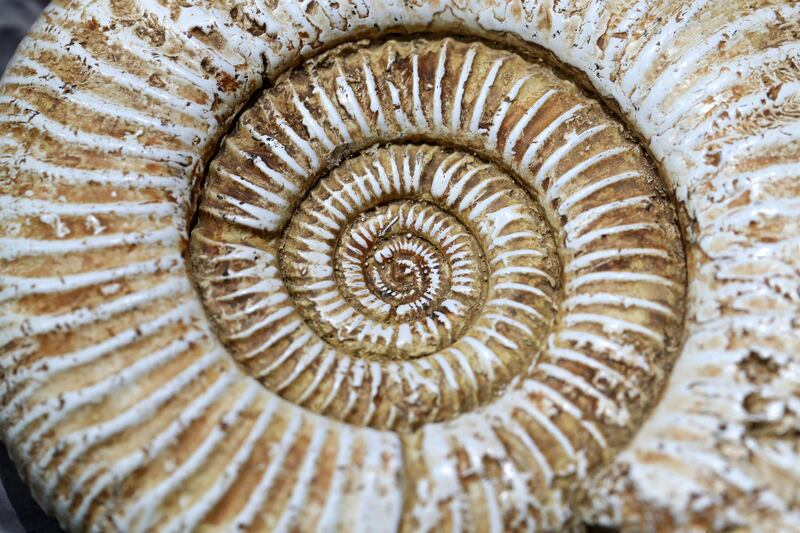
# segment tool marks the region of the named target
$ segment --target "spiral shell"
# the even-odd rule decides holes
[[[39,501],[70,530],[468,531],[555,530],[587,524],[638,530],[751,527],[797,528],[796,357],[793,180],[797,173],[797,6],[777,4],[753,9],[741,2],[542,3],[346,1],[164,4],[131,0],[50,6],[0,83],[0,179],[3,225],[0,246],[1,434]]]
[[[330,52],[281,78],[245,113],[211,168],[194,241],[194,271],[219,334],[253,375],[288,400],[354,424],[405,431],[468,412],[501,393],[510,380],[532,367],[553,394],[578,394],[569,404],[577,412],[589,406],[607,423],[625,427],[640,414],[623,397],[637,397],[644,406],[657,362],[675,350],[682,311],[683,257],[676,220],[640,151],[598,107],[547,68],[479,43],[417,40]],[[391,259],[391,247],[408,246],[407,261],[436,275],[408,283],[411,294],[428,293],[429,306],[388,296],[386,282],[395,275],[374,263]],[[398,142],[420,136],[479,152],[512,170],[512,174],[460,151],[408,144],[369,149],[334,167],[324,154],[335,145],[343,154],[374,143]],[[247,263],[242,247],[256,236],[263,239]],[[528,443],[535,431],[532,419],[519,430]],[[606,448],[602,431],[590,424],[589,432]]]

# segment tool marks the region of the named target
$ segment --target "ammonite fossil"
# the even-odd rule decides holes
[[[797,179],[800,175],[800,7],[788,2],[641,2],[313,0],[166,2],[80,0],[52,4],[19,50],[0,84],[0,182],[3,224],[0,245],[0,345],[2,436],[37,499],[71,531],[506,531],[620,529],[633,531],[714,530],[800,530],[800,375],[798,361]]]

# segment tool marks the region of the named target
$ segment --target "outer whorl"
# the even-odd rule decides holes
[[[603,526],[634,530],[800,528],[798,458],[797,191],[799,130],[798,6],[736,2],[585,2],[579,6],[508,2],[278,1],[240,4],[212,1],[187,4],[103,0],[52,5],[24,43],[0,84],[0,345],[2,436],[38,500],[70,530],[525,531]]]

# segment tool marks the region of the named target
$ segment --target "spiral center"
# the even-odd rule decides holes
[[[366,264],[367,279],[373,292],[381,299],[391,305],[397,318],[426,313],[439,298],[445,285],[443,261],[440,253],[427,241],[410,233],[402,236],[395,236],[380,243],[375,247]]]
[[[283,272],[300,310],[307,322],[328,342],[365,358],[404,359],[429,355],[450,345],[470,327],[485,299],[484,281],[486,268],[483,247],[457,217],[413,194],[395,202],[391,187],[356,201],[346,201],[342,192],[368,177],[335,172],[308,195],[289,224],[284,240]],[[324,240],[308,231],[314,221],[321,219],[333,221]]]

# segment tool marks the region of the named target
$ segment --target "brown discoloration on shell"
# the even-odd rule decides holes
[[[752,527],[783,531],[796,524],[797,372],[795,223],[796,159],[797,16],[792,4],[780,1],[726,2],[506,2],[494,0],[396,4],[377,2],[212,2],[82,2],[57,0],[7,73],[3,86],[0,186],[12,207],[0,228],[2,328],[4,439],[36,494],[71,530],[134,528],[149,512],[160,528],[210,494],[265,411],[276,409],[233,483],[196,523],[211,528],[233,527],[269,467],[281,489],[262,502],[252,527],[317,529],[340,473],[339,530],[356,530],[373,503],[380,494],[403,491],[401,528],[561,528],[581,521],[549,511],[576,513],[589,523],[652,531]],[[463,425],[446,434],[453,454],[427,464],[422,433],[404,439],[406,466],[396,466],[399,446],[372,458],[378,434],[311,415],[258,389],[255,400],[231,424],[221,420],[246,393],[244,374],[264,370],[251,362],[243,373],[225,354],[158,411],[80,452],[70,433],[115,417],[166,386],[165,379],[218,347],[183,273],[190,188],[200,189],[202,170],[235,113],[261,81],[341,39],[378,36],[388,30],[475,34],[528,47],[520,39],[533,39],[576,67],[566,75],[598,88],[648,146],[671,191],[666,192],[638,149],[611,157],[571,177],[553,199],[545,194],[573,165],[629,140],[627,134],[607,129],[536,177],[569,134],[609,118],[585,93],[576,95],[588,107],[554,130],[525,168],[515,168],[533,139],[574,103],[563,96],[549,100],[521,132],[509,165],[486,145],[486,131],[466,135],[482,78],[500,55],[510,56],[489,90],[477,127],[487,131],[516,74],[529,66],[509,51],[480,52],[465,90],[457,136],[435,132],[432,93],[438,59],[436,44],[422,43],[418,57],[421,109],[415,108],[410,56],[418,45],[414,40],[394,44],[399,59],[390,66],[382,51],[339,48],[285,76],[333,142],[331,148],[311,140],[321,166],[305,176],[255,138],[239,146],[306,191],[326,173],[373,142],[393,141],[397,135],[459,147],[502,166],[542,203],[565,270],[558,278],[556,330],[567,320],[567,298],[619,292],[657,305],[645,307],[573,300],[580,312],[641,326],[638,331],[600,323],[580,323],[582,335],[606,335],[643,357],[639,367],[614,358],[628,351],[556,338],[554,348],[585,353],[625,378],[546,351],[526,377],[563,394],[563,402],[542,391],[523,391],[527,407],[543,412],[538,422],[520,408],[494,427]],[[366,56],[390,132],[347,143],[311,89],[317,75],[351,134],[361,127],[335,95],[340,90],[331,70],[339,63],[373,132],[378,118],[359,72]],[[686,242],[692,291],[688,344],[662,404],[628,448],[587,490],[571,491],[626,444],[658,391],[680,338],[685,278],[681,245]],[[295,133],[310,134],[291,104],[292,91],[280,82],[244,118],[268,131],[304,169],[307,157],[276,122],[280,116]],[[186,352],[66,413],[70,391],[87,391],[186,336],[194,339]],[[282,234],[274,229],[219,228],[221,213],[246,214],[214,198],[198,223],[221,241],[266,248]],[[125,515],[139,497],[176,477],[171,465],[189,458],[217,428],[223,437],[201,470],[180,480],[153,504]],[[497,130],[497,147],[504,148],[513,127],[548,85],[565,83],[545,67],[522,89]],[[215,174],[223,166],[249,178],[263,171],[230,143],[223,147],[208,190],[242,198],[254,193]],[[235,385],[197,414],[162,451],[151,447],[158,438],[225,375],[235,375]],[[75,367],[47,374],[49,369],[178,310],[182,319],[140,335]],[[441,85],[443,121],[449,125],[456,83],[470,43],[454,43]],[[59,209],[92,205],[176,205],[174,214],[118,213],[64,214]],[[462,398],[446,389],[438,402],[464,414],[487,414],[498,399]],[[571,287],[580,276],[623,271],[664,275],[674,286],[600,278]],[[571,270],[566,266],[606,247],[659,249],[667,255],[605,257]],[[617,173],[634,170],[641,176],[607,185],[563,210],[560,200]],[[570,236],[564,228],[582,214],[637,195],[636,205],[601,213]],[[637,224],[651,226],[592,239],[577,254],[564,244],[596,230]],[[105,281],[79,277],[175,257],[148,270]],[[518,431],[535,438],[556,479],[550,481]],[[420,115],[430,129],[409,133],[394,117],[397,108],[414,124]],[[315,398],[311,410],[348,408],[349,399],[340,391],[328,405]],[[462,493],[442,501],[435,485],[449,476]],[[314,373],[297,379],[280,393],[299,399]],[[548,423],[560,429],[581,456],[570,459]],[[127,473],[122,461],[141,451],[145,466]],[[362,393],[350,412],[360,425],[368,409]],[[626,419],[587,389],[629,408]],[[670,203],[677,200],[686,234],[680,238]],[[176,230],[164,241],[140,243],[166,227]],[[599,427],[608,447],[598,444],[582,423]],[[14,212],[13,198],[45,201]],[[549,365],[570,373],[572,386],[547,371]],[[272,179],[258,178],[272,195],[284,192]],[[400,102],[395,108],[385,80],[396,82]],[[204,253],[221,255],[231,250],[202,243]],[[298,195],[279,214],[291,216],[302,198]],[[291,502],[308,485],[301,513]],[[246,258],[229,262],[232,269],[245,269],[253,262]],[[315,480],[304,485],[301,473],[309,463]],[[277,452],[278,438],[292,435],[285,452]],[[437,397],[425,390],[420,402],[436,406]],[[118,232],[127,241],[96,246]],[[458,441],[474,433],[497,441]],[[166,287],[160,295],[136,299],[155,287]],[[514,328],[500,324],[495,331],[509,338]],[[477,388],[487,391],[488,377],[479,375]],[[395,390],[401,402],[415,390]],[[273,386],[289,374],[278,368]],[[341,449],[347,469],[336,470]],[[504,359],[514,350],[496,348]]]
[[[480,44],[457,41],[391,41],[376,47],[335,49],[299,69],[287,73],[248,110],[212,165],[199,223],[193,238],[194,272],[217,330],[248,370],[286,398],[331,415],[345,411],[347,421],[359,422],[369,412],[368,424],[380,427],[397,417],[386,406],[401,405],[413,390],[385,388],[371,401],[366,394],[337,391],[326,378],[312,397],[305,393],[323,369],[317,359],[298,376],[291,365],[268,366],[257,357],[271,361],[291,344],[287,337],[252,358],[252,353],[284,325],[281,321],[255,335],[236,335],[269,315],[266,309],[236,323],[221,318],[252,305],[256,297],[228,299],[251,282],[227,274],[253,267],[251,258],[224,262],[210,269],[210,260],[232,250],[225,243],[259,247],[282,260],[289,256],[278,244],[295,209],[318,179],[329,180],[328,172],[357,175],[360,167],[350,161],[339,167],[340,159],[373,143],[405,138],[430,140],[465,148],[502,165],[533,195],[523,201],[542,203],[550,225],[541,230],[555,233],[561,265],[569,267],[547,291],[558,298],[567,298],[585,316],[610,320],[571,326],[573,307],[548,307],[542,299],[521,297],[519,301],[547,314],[557,310],[554,331],[572,327],[572,340],[551,340],[549,346],[525,375],[556,391],[587,418],[596,420],[606,442],[603,446],[568,412],[537,391],[525,395],[581,452],[590,470],[608,461],[628,440],[657,392],[662,374],[653,368],[667,367],[681,340],[684,283],[683,244],[671,202],[643,153],[601,107],[546,67]],[[416,422],[445,419],[474,410],[493,395],[485,394],[523,370],[514,354],[538,354],[542,343],[523,341],[524,350],[491,346],[507,366],[494,383],[478,372],[478,402],[443,387],[439,397],[415,392]],[[525,486],[544,503],[553,489],[543,487],[544,474],[531,466],[537,461],[520,437],[498,425],[496,433],[506,455],[501,459],[484,458],[487,477],[508,467],[530,473]],[[546,424],[514,410],[518,426],[535,440],[544,460],[559,475],[553,485],[562,491],[574,486],[580,474]],[[405,440],[408,478],[424,480],[433,466],[423,463],[424,426]],[[474,467],[464,455],[456,475],[471,498],[478,498],[480,482],[470,473]],[[586,338],[612,338],[641,359],[636,365],[605,347],[586,345]],[[599,391],[599,399],[537,367],[543,365],[559,368]],[[606,371],[553,354],[580,352],[603,361]],[[279,222],[257,228],[252,206],[272,212]],[[614,304],[595,294],[624,294],[629,300],[650,302],[650,308],[634,303]],[[308,325],[322,319],[309,311],[317,304],[295,299]],[[345,104],[341,79],[345,80],[361,114],[360,118]],[[241,182],[242,178],[284,199],[281,206]],[[609,249],[651,249],[653,254],[606,254]],[[292,255],[286,267],[275,261],[270,268],[292,268],[304,260]],[[477,500],[472,520],[486,520],[486,511]],[[604,125],[584,141],[571,141],[574,135]],[[485,79],[495,64],[501,64],[494,82],[485,88]],[[517,125],[540,98],[539,109],[522,127]],[[412,490],[407,495],[407,508],[423,504]],[[516,82],[528,74],[513,100],[507,96]],[[513,327],[497,325],[499,333],[514,339]],[[307,141],[306,151],[292,139],[289,130]],[[608,403],[626,406],[623,414],[613,414]],[[638,274],[662,276],[653,281],[629,277]],[[511,309],[508,316],[523,321],[525,313]],[[509,515],[501,519],[509,527],[520,517]],[[526,154],[532,142],[540,145],[532,158]],[[581,245],[573,245],[594,231],[597,235]],[[594,213],[589,222],[577,223],[585,213]],[[469,71],[464,69],[469,55],[476,54]],[[485,137],[491,129],[495,145],[489,146]],[[303,229],[302,238],[315,238],[313,231]],[[565,153],[553,159],[565,144],[573,143]],[[606,255],[598,260],[580,261],[594,254]],[[497,480],[496,491],[512,490]],[[504,118],[496,119],[500,106],[506,106]],[[614,324],[634,324],[616,332]],[[411,518],[403,526],[414,529],[416,522]],[[304,219],[307,229],[319,222]],[[423,184],[433,175],[422,172]],[[442,95],[435,108],[433,94]],[[281,186],[275,175],[290,182]],[[445,516],[438,526],[451,524]],[[624,377],[609,378],[607,371]]]

